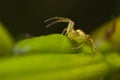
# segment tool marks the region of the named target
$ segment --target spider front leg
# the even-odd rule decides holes
[[[68,25],[66,29],[63,30],[63,35],[65,33],[65,35],[69,34],[69,32],[71,32],[72,30],[74,30],[73,26],[74,27],[74,22],[71,19],[68,18],[63,18],[63,17],[53,17],[46,20],[45,20],[45,22],[53,21],[53,22],[50,23],[46,26],[49,27],[52,26],[53,24],[59,23],[59,22],[65,22],[68,23]],[[53,20],[54,20],[54,21]],[[66,33],[65,32],[66,32]]]

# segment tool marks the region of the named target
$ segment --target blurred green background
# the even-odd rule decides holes
[[[120,0],[2,0],[0,3],[0,58],[0,80],[17,80],[15,79],[23,80],[23,79],[27,80],[32,80],[41,78],[42,79],[47,78],[47,80],[60,80],[61,75],[65,80],[68,79],[73,79],[77,78],[82,80],[87,78],[87,80],[99,80],[97,79],[104,80],[116,80],[120,80],[120,76],[119,78],[120,72],[120,48],[119,50],[120,44],[119,30],[120,28],[120,17],[116,18],[116,27],[115,32],[111,35],[111,40],[107,39],[110,37],[106,37],[106,39],[100,42],[100,41],[96,39],[102,39],[106,34],[106,30],[111,29],[113,23],[111,20],[111,16],[119,16],[120,12]],[[93,33],[92,35],[96,42],[98,41],[100,45],[97,45],[98,51],[93,59],[92,63],[91,64],[87,63],[91,56],[89,52],[91,51],[88,48],[84,47],[80,50],[82,51],[77,53],[79,54],[66,54],[66,49],[69,51],[72,47],[72,46],[76,44],[72,44],[70,40],[65,36],[59,34],[55,35],[50,35],[41,37],[37,37],[23,40],[17,43],[16,42],[15,40],[19,40],[23,38],[25,38],[25,34],[29,34],[34,36],[38,36],[50,34],[55,33],[61,33],[63,30],[68,25],[65,23],[56,24],[52,27],[48,28],[45,27],[47,24],[43,21],[49,18],[54,16],[58,16],[65,17],[72,19],[75,23],[75,29],[81,28],[86,33],[94,32]],[[28,55],[20,56],[16,56],[13,51],[15,50],[19,52],[21,52],[17,55],[23,53],[20,51],[25,50]],[[60,54],[53,52],[55,50],[61,52]],[[45,74],[44,75],[41,71],[42,69],[44,73],[45,71],[43,70],[47,70]],[[47,52],[41,51],[41,49],[42,49],[49,52]],[[98,26],[102,26],[99,29]],[[13,39],[11,36],[12,33]],[[50,73],[53,71],[53,74]],[[73,71],[71,74],[71,70]],[[9,32],[6,31],[8,30]],[[95,32],[93,31],[96,30]],[[96,73],[98,74],[93,74]]]
[[[74,28],[80,28],[86,32],[87,33],[88,33],[95,29],[100,25],[111,19],[111,16],[114,15],[119,15],[120,10],[119,9],[120,6],[119,5],[120,1],[118,0],[1,0],[0,3],[0,21],[4,23],[4,24],[11,32],[14,36],[15,37],[19,38],[23,33],[23,35],[27,33],[28,33],[34,36],[44,35],[58,32],[56,33],[61,33],[62,31],[65,27],[61,27],[61,25],[65,25],[64,23],[62,24],[56,24],[55,27],[47,28],[45,26],[44,20],[46,20],[48,18],[56,16],[68,17],[75,21],[76,27]]]

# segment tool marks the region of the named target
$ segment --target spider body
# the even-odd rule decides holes
[[[61,22],[67,22],[68,24],[67,28],[64,29],[62,34],[65,34],[69,39],[74,41],[80,45],[72,49],[79,49],[85,44],[86,44],[90,47],[94,54],[96,50],[96,48],[95,44],[93,40],[90,36],[90,35],[85,34],[81,29],[79,29],[75,30],[74,27],[74,23],[71,19],[67,18],[59,17],[52,17],[54,18],[50,18],[45,21],[46,22],[53,20],[55,20],[46,26],[48,27],[56,23]]]

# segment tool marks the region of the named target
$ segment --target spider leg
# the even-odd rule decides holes
[[[72,50],[77,50],[81,48],[81,47],[85,45],[85,43],[82,43],[82,44],[76,47],[73,47]]]
[[[46,27],[49,27],[57,23],[62,22],[66,22],[63,20],[57,20],[55,21],[54,21],[48,24]]]
[[[53,20],[55,20],[46,26],[49,27],[54,24],[60,22],[65,22],[74,24],[72,20],[68,18],[58,17],[53,17],[51,18],[50,18],[44,21],[44,22],[48,22]]]
[[[70,20],[70,21],[72,20],[68,18],[58,17],[54,17],[47,19],[43,22],[48,22],[54,20]]]
[[[65,33],[67,30],[67,28],[64,28],[63,32],[60,34],[65,34],[66,36],[66,33]]]
[[[51,17],[53,18],[49,18],[44,21],[45,22],[47,22],[57,19],[57,17]]]
[[[91,49],[93,53],[93,57],[95,55],[96,51],[96,46],[93,40],[90,36],[91,35],[86,35],[87,37],[86,42],[88,46],[90,46]]]
[[[67,18],[59,17],[54,17],[50,18],[44,21],[47,22],[52,21],[51,23],[48,24],[47,27],[53,26],[52,25],[60,22],[64,22],[68,23],[68,28],[67,26],[66,33],[65,34],[67,35],[72,29],[73,31],[74,23],[71,19]],[[51,20],[55,20],[53,21]],[[66,32],[64,31],[62,31],[64,32]]]

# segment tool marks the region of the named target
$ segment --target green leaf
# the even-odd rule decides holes
[[[91,55],[73,54],[67,54],[63,53],[59,54],[51,53],[46,54],[42,53],[34,54],[34,53],[31,55],[23,56],[19,57],[15,57],[3,60],[0,61],[0,79],[3,80],[99,80],[103,78],[109,73],[110,69],[109,65],[102,55],[98,53],[94,58],[91,58]]]
[[[108,38],[108,35],[106,36],[106,40],[109,41],[113,48],[114,48],[119,51],[120,51],[119,46],[120,48],[120,32],[119,34],[120,30],[119,32],[120,28],[120,16],[117,17],[113,20],[111,20],[108,22],[100,26],[100,28],[99,28],[92,33],[92,35],[97,43],[100,44],[101,44],[101,43],[103,40],[104,37],[105,39],[106,31],[112,31],[113,27],[115,27],[115,30],[113,30],[113,33],[109,35],[110,36],[108,40],[107,36]]]
[[[13,40],[11,36],[2,24],[1,22],[0,25],[0,57],[7,56],[12,54],[13,46]]]
[[[66,53],[71,53],[78,52],[78,50],[73,50],[72,48],[76,46],[76,43],[72,41],[65,36],[60,34],[51,34],[51,35],[36,37],[28,39],[23,40],[19,42],[15,45],[14,50],[15,54],[19,54],[34,53],[40,52],[43,53],[50,53],[48,52],[59,53],[63,52]]]

